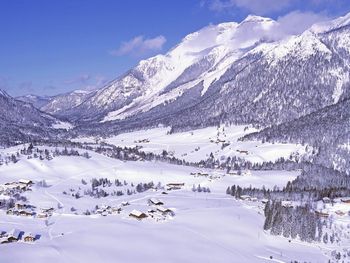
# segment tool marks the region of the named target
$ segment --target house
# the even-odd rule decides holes
[[[157,209],[159,211],[163,214],[169,214],[173,215],[174,213],[171,209],[163,207],[164,206],[158,206]]]
[[[18,210],[14,209],[8,209],[6,212],[7,215],[18,215]]]
[[[35,237],[32,233],[28,232],[24,234],[23,233],[22,240],[25,242],[33,242],[35,241]]]
[[[168,183],[167,186],[167,190],[178,190],[182,188],[185,184],[183,183]]]
[[[122,206],[126,206],[130,205],[130,203],[126,201],[125,201],[121,203]]]
[[[17,213],[21,216],[34,216],[35,214],[35,212],[26,210],[21,210]]]
[[[47,218],[49,215],[45,213],[37,213],[36,216],[38,218]]]
[[[142,218],[147,218],[147,215],[144,213],[140,211],[134,209],[134,210],[131,211],[129,215],[131,217],[133,217],[139,220],[144,219]]]
[[[20,237],[21,231],[17,229],[13,229],[8,233],[7,238],[8,242],[14,242],[18,241]]]
[[[157,212],[157,210],[152,208],[153,209],[148,209],[148,213],[153,213]]]
[[[198,172],[197,175],[200,176],[208,176],[209,174],[208,173],[204,173]]]
[[[112,212],[117,213],[119,214],[122,210],[122,208],[118,207],[113,207],[112,210]]]
[[[15,203],[16,210],[17,209],[23,209],[27,208],[27,204],[23,202],[19,202]]]
[[[241,194],[240,199],[247,201],[250,201],[251,200],[251,196],[247,195],[242,195]]]
[[[161,201],[155,198],[151,198],[150,200],[149,198],[149,203],[153,205],[161,205],[165,204]]]
[[[20,179],[18,182],[21,184],[23,184],[27,186],[29,186],[33,184],[34,183],[30,180],[24,179]]]
[[[43,207],[45,208],[40,208],[41,212],[44,213],[52,213],[54,210],[54,208],[50,207]]]
[[[329,216],[329,214],[321,211],[315,211],[315,214],[321,217],[328,218]]]

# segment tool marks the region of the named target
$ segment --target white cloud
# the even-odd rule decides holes
[[[312,12],[306,12],[294,11],[278,18],[277,21],[279,25],[278,31],[283,32],[284,32],[289,35],[290,34],[299,34],[303,32],[307,29],[311,27],[313,24],[325,21],[330,20],[330,19],[327,15],[314,13]]]
[[[166,42],[166,38],[161,35],[154,38],[151,38],[145,39],[144,36],[138,36],[126,42],[123,42],[118,49],[114,50],[113,49],[110,53],[115,56],[132,55],[138,56],[143,55],[151,51],[158,51],[162,50],[163,46]]]

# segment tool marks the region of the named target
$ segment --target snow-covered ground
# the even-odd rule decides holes
[[[53,127],[51,128],[58,129],[62,129],[69,130],[73,128],[74,127],[71,123],[67,122],[59,121],[51,126]]]
[[[110,144],[123,147],[138,146],[142,146],[142,151],[148,152],[152,152],[160,154],[164,150],[169,152],[179,159],[183,159],[194,162],[208,159],[211,153],[218,159],[236,156],[250,161],[254,163],[260,163],[264,161],[274,161],[280,157],[289,158],[291,154],[296,153],[302,155],[306,153],[305,146],[293,144],[283,144],[279,143],[273,144],[256,141],[238,141],[239,138],[245,135],[256,131],[254,128],[245,126],[231,126],[225,127],[223,126],[219,128],[213,127],[184,132],[168,134],[170,128],[158,128],[146,130],[142,130],[123,134],[105,139],[104,141]],[[96,138],[80,138],[73,140],[83,142],[95,142]],[[223,148],[222,147],[225,143],[229,144]]]
[[[165,262],[289,262],[293,260],[312,262],[326,262],[325,257],[317,244],[301,243],[297,241],[288,242],[286,238],[271,236],[262,230],[263,220],[261,204],[254,202],[238,201],[225,194],[225,189],[233,184],[271,187],[275,185],[282,186],[297,176],[298,172],[275,171],[254,172],[246,176],[225,175],[221,170],[205,170],[197,168],[178,166],[157,162],[123,162],[90,152],[91,158],[59,156],[51,160],[22,159],[15,164],[11,163],[0,167],[0,184],[25,178],[37,182],[44,179],[50,187],[41,188],[34,184],[31,191],[24,193],[30,203],[38,207],[53,206],[56,210],[47,223],[42,219],[6,215],[4,211],[0,211],[0,230],[8,231],[13,228],[31,232],[42,236],[34,244],[20,242],[0,245],[0,259],[1,263],[14,262]],[[179,182],[186,184],[181,190],[169,191],[167,195],[161,193],[165,190],[150,190],[132,195],[110,196],[99,199],[87,196],[77,199],[61,192],[74,188],[83,187],[81,178],[89,182],[92,177],[125,180],[129,183],[152,182],[163,184]],[[134,209],[146,212],[150,207],[146,202],[152,196],[164,202],[164,206],[172,209],[176,215],[159,222],[149,217],[141,221],[129,217],[129,212]],[[99,215],[81,215],[84,210],[103,205],[119,206],[125,200],[131,204],[123,208],[122,212],[104,217]],[[211,193],[195,192],[191,190],[193,184],[211,188]],[[193,176],[194,172],[207,173],[212,176]],[[15,147],[3,150],[8,154],[17,151]],[[71,212],[71,207],[75,208],[78,215]]]

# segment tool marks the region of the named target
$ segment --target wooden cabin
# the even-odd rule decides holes
[[[29,186],[33,184],[34,183],[30,180],[24,179],[20,179],[18,182],[21,184],[23,184],[27,186]]]
[[[147,216],[145,213],[144,213],[140,211],[134,209],[134,210],[131,211],[129,215],[131,217],[135,218],[139,220],[141,220],[148,217]]]
[[[20,210],[18,214],[21,216],[33,216],[36,214],[32,211],[22,210]]]
[[[164,205],[164,203],[158,199],[154,198],[150,198],[152,199],[149,199],[149,203],[152,205]]]
[[[174,214],[174,213],[171,209],[163,207],[164,206],[158,206],[157,209],[158,211],[165,215],[166,214]]]
[[[315,211],[316,215],[320,216],[321,217],[328,218],[329,217],[329,213],[327,213],[320,211]]]
[[[20,237],[21,231],[17,229],[13,229],[8,233],[7,238],[8,242],[14,242],[18,241]]]
[[[38,218],[47,218],[49,215],[46,213],[37,213],[36,216]]]
[[[29,233],[25,233],[22,237],[22,240],[25,242],[33,242],[35,241],[35,237],[32,233],[28,232]]]

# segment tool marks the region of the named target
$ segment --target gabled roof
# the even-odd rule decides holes
[[[17,229],[13,229],[8,233],[8,237],[13,237],[17,239],[19,239],[19,238],[21,231]]]
[[[166,208],[162,206],[158,206],[157,209],[158,210],[161,212],[165,213],[166,212],[171,212],[172,210],[168,208]]]
[[[163,202],[156,198],[151,198],[150,201],[151,202],[154,204],[163,204]]]
[[[131,211],[130,214],[131,215],[136,217],[140,217],[147,216],[146,214],[138,210],[135,209]]]

